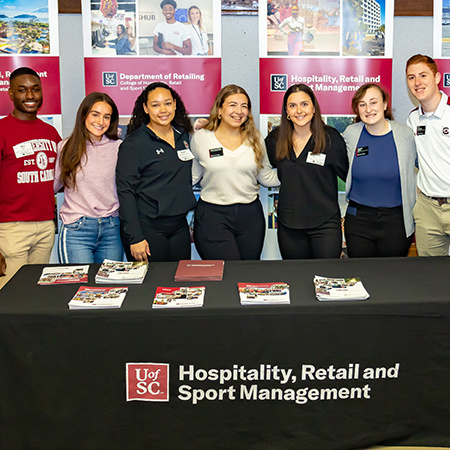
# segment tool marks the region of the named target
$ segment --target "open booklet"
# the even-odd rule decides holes
[[[76,266],[66,266],[44,267],[41,275],[39,279],[37,284],[42,285],[73,284],[72,283],[88,283],[88,275],[89,265],[78,265]]]
[[[238,287],[240,299],[242,305],[259,304],[290,304],[289,285],[283,282],[272,282],[270,283],[238,283]]]
[[[314,278],[316,296],[319,301],[335,301],[358,300],[364,300],[369,298],[369,294],[364,287],[359,277],[347,278],[336,278],[322,277],[316,275]]]
[[[202,307],[204,303],[205,287],[201,286],[199,287],[157,287],[153,304],[153,308],[179,308],[198,307]]]
[[[99,284],[113,284],[117,283],[122,284],[142,284],[148,269],[148,264],[146,261],[132,262],[122,262],[105,259],[95,277],[95,282]]]
[[[80,287],[75,295],[68,304],[69,309],[93,309],[116,308],[120,308],[128,290],[128,287]]]

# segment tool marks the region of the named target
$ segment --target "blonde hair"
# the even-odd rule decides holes
[[[240,130],[241,136],[244,143],[248,143],[252,148],[254,152],[254,159],[259,169],[262,169],[265,150],[262,145],[262,141],[261,134],[256,127],[251,111],[251,101],[246,91],[242,87],[232,84],[230,84],[222,88],[217,95],[214,103],[211,109],[208,120],[202,128],[212,131],[216,131],[219,127],[222,119],[219,116],[219,110],[223,105],[226,99],[232,95],[241,94],[245,95],[247,97],[248,107],[248,116],[246,121],[241,125]]]
[[[202,23],[202,14],[200,9],[198,6],[192,5],[188,10],[188,23],[193,24],[190,16],[191,10],[195,9],[199,11],[199,20],[198,25],[200,30],[204,30]]]

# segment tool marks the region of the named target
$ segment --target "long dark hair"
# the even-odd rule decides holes
[[[326,130],[327,126],[323,121],[319,104],[317,99],[312,89],[308,86],[304,84],[293,84],[286,92],[283,99],[283,104],[281,114],[281,121],[276,149],[276,154],[277,160],[289,159],[291,150],[294,145],[293,134],[294,136],[294,125],[287,117],[287,102],[290,95],[297,92],[303,92],[309,96],[312,102],[315,111],[312,119],[310,123],[310,128],[314,142],[314,147],[313,154],[319,154],[323,152],[327,146],[328,134]]]
[[[361,120],[358,109],[358,105],[361,100],[365,95],[368,89],[372,88],[377,89],[380,93],[382,97],[383,103],[387,103],[387,107],[384,113],[385,119],[393,120],[393,116],[389,100],[389,95],[385,89],[379,85],[374,83],[368,83],[361,86],[355,93],[352,99],[352,109],[356,116],[355,122],[360,122]]]
[[[123,24],[119,24],[118,27],[120,27],[122,31],[122,33],[120,35],[119,39],[127,38],[128,36],[127,37],[127,32],[125,26]]]
[[[63,146],[60,156],[60,161],[61,173],[60,178],[61,182],[65,187],[72,188],[76,188],[76,174],[80,166],[83,156],[86,155],[86,141],[91,141],[90,135],[85,125],[86,119],[94,105],[99,102],[106,102],[112,109],[112,114],[109,128],[104,134],[111,140],[118,140],[118,131],[119,113],[116,105],[109,95],[105,93],[96,92],[92,92],[82,101],[78,109],[74,128],[72,133]]]
[[[137,98],[133,109],[132,116],[127,127],[127,134],[130,134],[141,127],[143,124],[147,125],[150,121],[150,117],[144,110],[143,106],[147,101],[149,93],[158,88],[163,88],[169,90],[176,103],[176,107],[174,119],[172,121],[172,125],[177,125],[185,129],[188,133],[192,133],[193,128],[184,104],[178,93],[168,85],[162,82],[156,82],[149,84]]]

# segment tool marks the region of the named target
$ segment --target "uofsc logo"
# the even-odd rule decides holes
[[[270,90],[274,92],[283,92],[287,90],[287,78],[288,78],[286,74],[271,74],[270,85]]]
[[[118,84],[118,79],[117,72],[102,72],[102,86],[105,87],[116,87]]]
[[[138,400],[143,401],[165,402],[169,402],[169,364],[163,363],[126,363],[126,401]]]
[[[443,87],[446,88],[450,87],[450,73],[444,73],[443,76]]]

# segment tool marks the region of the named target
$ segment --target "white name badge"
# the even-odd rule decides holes
[[[188,161],[194,159],[194,156],[190,149],[186,149],[184,150],[178,150],[177,152],[178,156],[181,161]]]
[[[308,155],[306,161],[308,163],[324,166],[326,158],[326,154],[320,153],[322,154],[313,154],[310,152],[308,152]]]
[[[14,146],[13,148],[16,158],[22,158],[22,157],[34,155],[34,152],[32,147],[31,142],[24,142]]]

